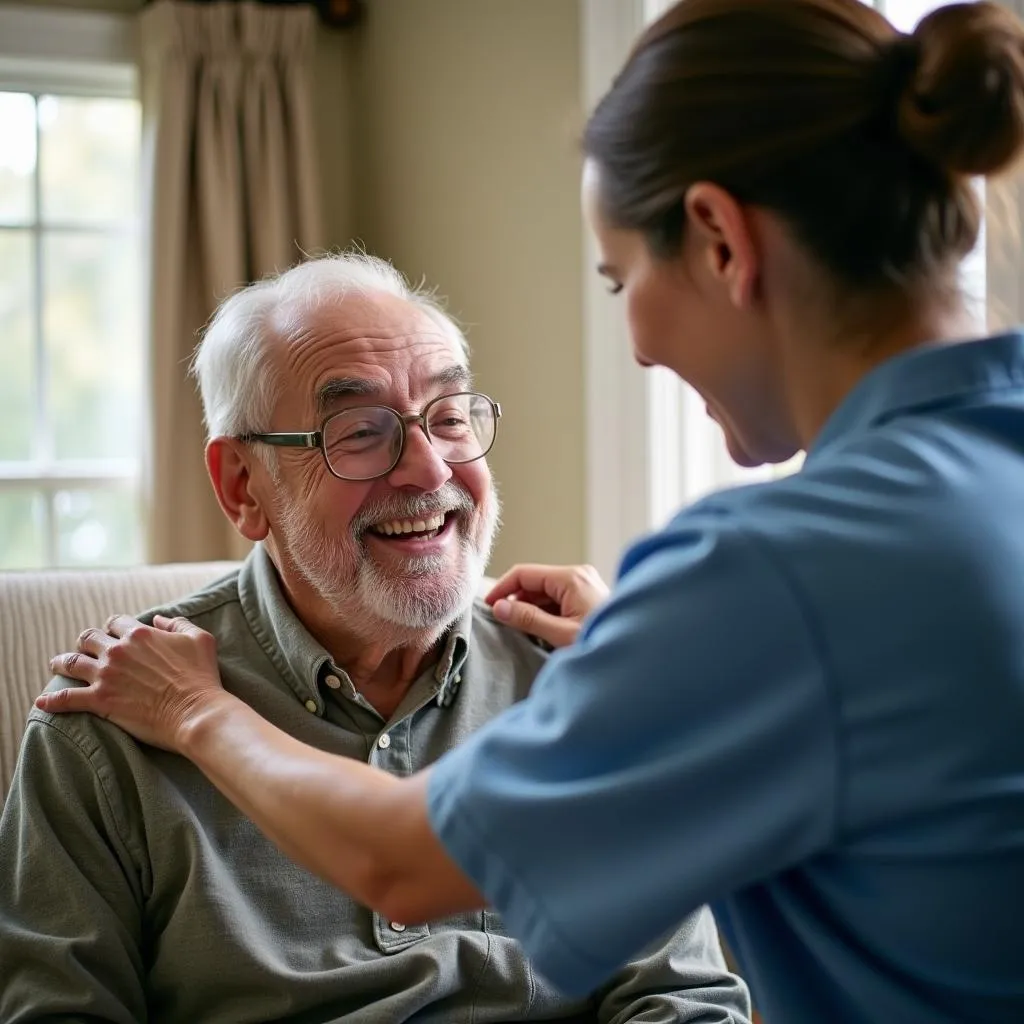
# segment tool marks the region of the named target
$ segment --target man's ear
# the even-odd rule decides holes
[[[752,223],[745,210],[729,192],[709,182],[698,182],[687,190],[684,200],[687,217],[687,231],[692,233],[695,241],[704,248],[706,266],[710,273],[726,287],[731,303],[738,308],[747,306],[755,295],[760,271],[760,259],[753,233]]]
[[[269,533],[269,525],[262,503],[255,492],[251,470],[252,456],[243,443],[233,438],[219,437],[210,440],[206,447],[206,465],[218,501],[224,513],[243,537],[253,542],[262,541]]]

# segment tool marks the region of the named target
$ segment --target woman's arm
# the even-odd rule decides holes
[[[106,632],[90,629],[79,641],[80,652],[53,659],[53,670],[88,684],[40,695],[35,705],[45,712],[90,712],[108,719],[147,743],[178,753],[192,760],[213,784],[294,860],[391,920],[415,923],[483,905],[482,896],[448,856],[430,828],[426,804],[427,772],[402,780],[362,763],[309,748],[263,719],[246,704],[224,691],[220,682],[214,637],[183,619],[157,619],[153,628],[121,615],[109,621]]]

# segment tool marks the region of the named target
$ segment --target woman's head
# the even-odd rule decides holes
[[[626,289],[637,357],[670,366],[702,391],[729,435],[735,453],[752,461],[785,457],[795,445],[783,413],[785,362],[771,344],[781,322],[813,304],[835,312],[834,334],[843,334],[842,317],[871,318],[913,307],[919,296],[949,293],[958,263],[976,242],[981,214],[969,179],[1009,167],[1024,144],[1024,32],[1015,17],[994,3],[958,4],[935,10],[908,36],[900,35],[879,13],[857,0],[682,0],[647,30],[586,128],[585,198],[611,278]]]

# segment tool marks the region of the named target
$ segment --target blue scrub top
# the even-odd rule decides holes
[[[1024,1022],[1024,335],[1012,334],[976,342],[915,350],[884,363],[859,383],[827,423],[799,475],[725,492],[698,503],[627,552],[612,599],[588,621],[576,645],[554,655],[525,700],[436,764],[428,793],[432,825],[448,851],[500,911],[541,972],[569,992],[583,993],[700,904],[711,902],[769,1024],[928,1024]]]

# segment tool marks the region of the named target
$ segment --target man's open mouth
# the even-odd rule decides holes
[[[421,518],[399,519],[385,520],[370,526],[368,532],[397,540],[420,539],[429,539],[437,536],[443,532],[455,518],[455,512],[439,513]]]

